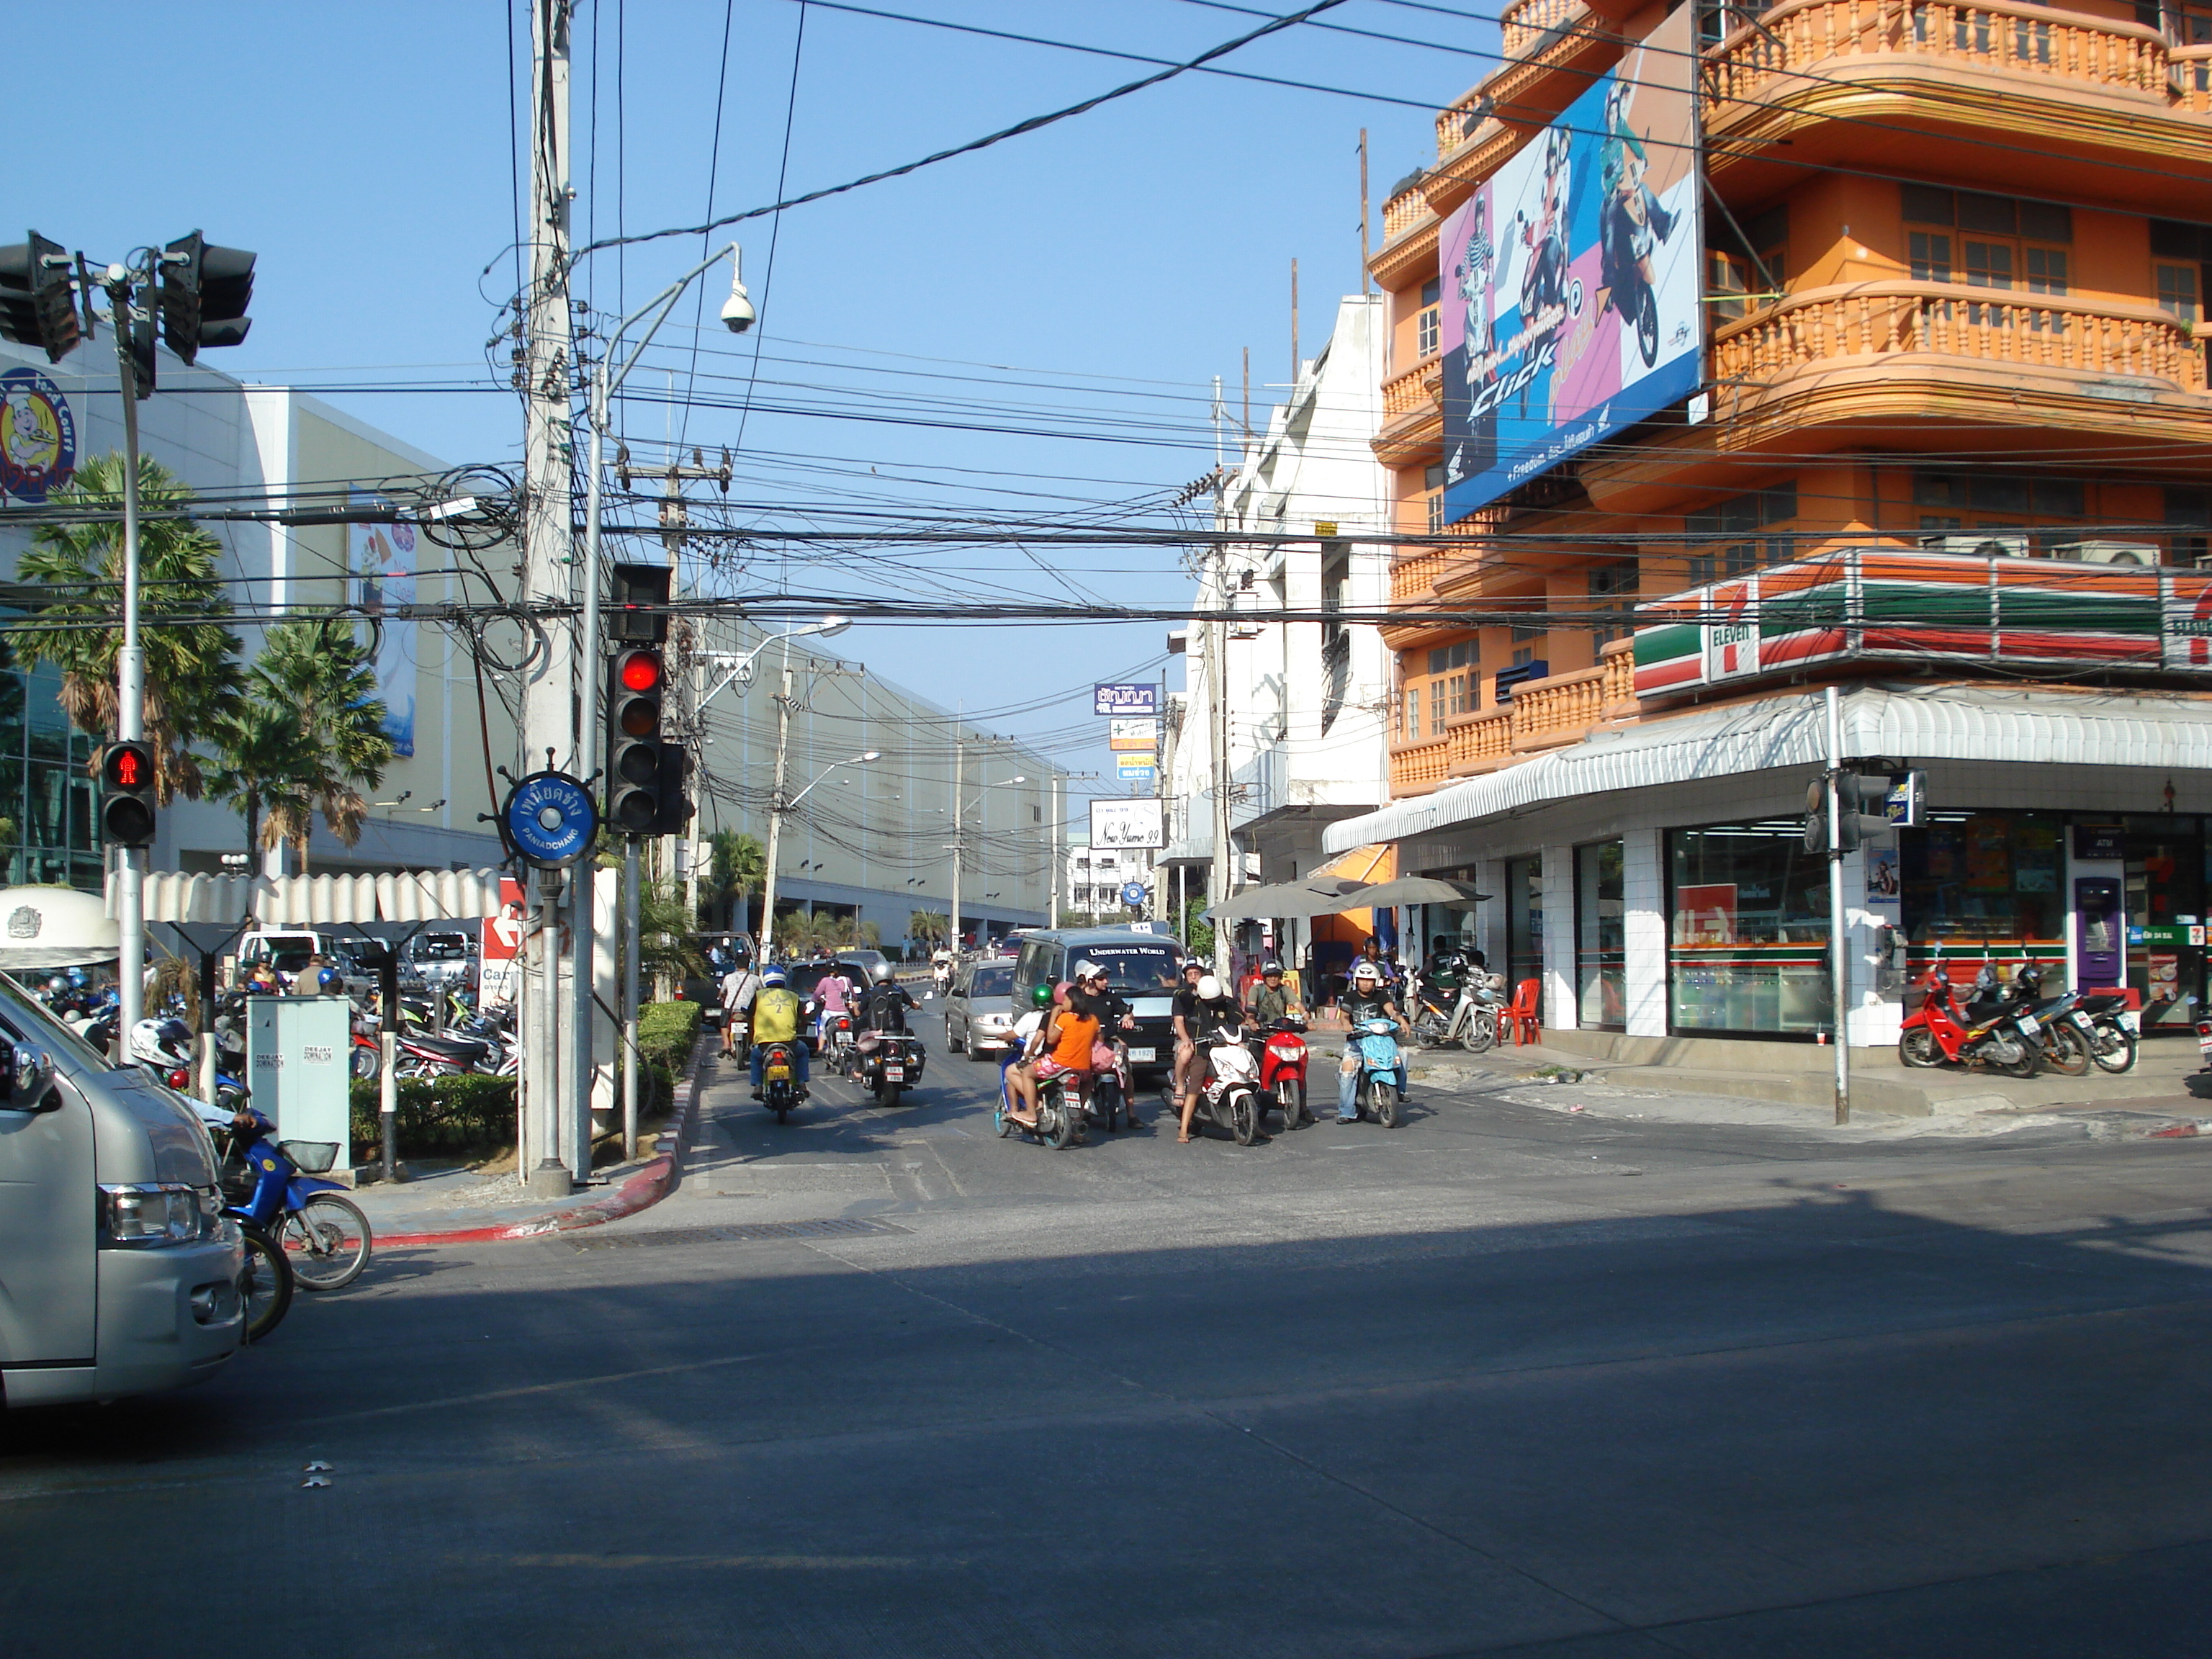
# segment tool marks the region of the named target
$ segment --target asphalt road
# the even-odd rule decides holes
[[[1419,1094],[1402,1128],[1316,1127],[1249,1149],[1147,1132],[1059,1152],[992,1135],[979,1066],[943,1054],[932,1030],[931,1075],[911,1104],[886,1112],[832,1083],[787,1127],[718,1081],[681,1190],[632,1222],[556,1242],[388,1252],[347,1292],[301,1299],[277,1335],[196,1392],[0,1423],[0,1650],[9,1657],[282,1646],[325,1655],[1151,1656],[2124,1656],[2203,1655],[2212,1547],[2212,1283],[2205,1141],[2088,1141],[2069,1131],[1865,1143],[1824,1132],[1576,1117],[1507,1094]]]

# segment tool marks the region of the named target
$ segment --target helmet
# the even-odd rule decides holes
[[[343,993],[344,988],[343,973],[334,965],[325,965],[317,975],[318,988],[324,994],[338,994]]]
[[[1282,963],[1277,961],[1270,960],[1264,963],[1261,970],[1262,976],[1282,974],[1285,970]]]
[[[1085,960],[1077,963],[1071,974],[1071,981],[1079,982],[1087,981],[1103,971],[1097,963]]]
[[[181,1020],[173,1018],[158,1019],[149,1018],[140,1020],[131,1029],[129,1043],[130,1054],[133,1060],[162,1066],[188,1066],[191,1060],[191,1033]]]
[[[762,975],[763,986],[781,988],[787,985],[788,976],[781,966],[769,966]]]
[[[1054,988],[1049,981],[1041,981],[1031,990],[1030,1000],[1034,1006],[1041,1010],[1049,1008],[1054,1000]]]
[[[876,984],[888,983],[893,979],[894,971],[889,961],[880,961],[872,964],[869,969],[869,978]]]
[[[1355,964],[1352,975],[1353,981],[1364,981],[1380,982],[1380,969],[1375,963],[1363,959]]]
[[[1222,982],[1216,975],[1207,974],[1201,977],[1196,988],[1196,994],[1202,1000],[1218,1000],[1223,994]]]

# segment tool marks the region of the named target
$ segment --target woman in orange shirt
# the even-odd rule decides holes
[[[1097,1018],[1079,1012],[1069,1004],[1069,985],[1064,981],[1055,988],[1054,1009],[1034,1038],[1033,1059],[1015,1069],[1022,1071],[1025,1085],[1064,1074],[1075,1081],[1082,1106],[1087,1108],[1091,1077],[1091,1056],[1101,1030]],[[1036,1103],[1030,1087],[1018,1091],[1030,1114],[1025,1119],[1018,1109],[1013,1120],[1026,1128],[1036,1127]]]

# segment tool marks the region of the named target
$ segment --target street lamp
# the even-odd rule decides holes
[[[847,630],[852,624],[849,617],[832,613],[819,623],[796,627],[765,637],[749,653],[705,653],[705,660],[718,667],[726,667],[729,672],[698,702],[702,711],[708,702],[734,682],[741,691],[750,687],[753,678],[753,664],[762,652],[775,642],[810,635],[832,637]]]
[[[954,798],[954,840],[951,846],[952,853],[951,906],[948,924],[951,946],[957,956],[961,939],[961,883],[963,860],[965,808],[957,784]],[[1027,781],[1025,775],[1018,775],[1011,778],[982,784],[981,788],[1018,786]],[[986,799],[980,790],[974,801],[979,805]]]
[[[769,961],[772,945],[777,863],[782,818],[838,768],[871,763],[881,758],[879,750],[871,750],[842,761],[833,762],[787,802],[781,796],[781,751],[780,744],[777,790],[771,799],[769,833],[764,861],[763,905],[763,921],[757,958],[763,965]]]

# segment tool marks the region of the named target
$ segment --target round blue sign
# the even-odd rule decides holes
[[[1121,896],[1124,903],[1133,907],[1140,906],[1146,902],[1146,890],[1140,882],[1131,881],[1124,884],[1121,890]]]
[[[538,867],[562,867],[573,864],[590,851],[599,830],[597,809],[585,784],[569,775],[550,771],[533,774],[521,779],[511,792],[501,815],[511,843],[524,860]]]

